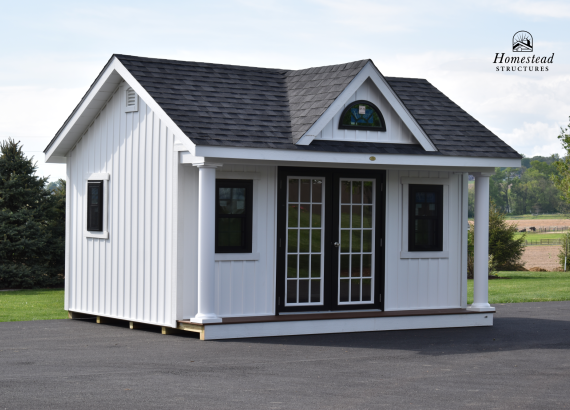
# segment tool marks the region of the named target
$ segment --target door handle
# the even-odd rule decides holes
[[[334,242],[333,244],[337,249],[340,245],[340,243],[338,242]]]

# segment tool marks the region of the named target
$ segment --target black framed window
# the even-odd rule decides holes
[[[253,181],[249,180],[221,180],[216,180],[216,204],[215,249],[215,253],[252,253],[252,201]]]
[[[88,188],[87,203],[87,231],[103,231],[103,181],[88,181],[87,190]]]
[[[386,131],[386,127],[384,119],[379,109],[375,105],[368,101],[356,101],[348,105],[341,114],[339,125],[339,129],[353,129],[375,131]]]
[[[409,192],[408,251],[412,252],[416,251],[443,251],[443,185],[413,185],[409,184]]]

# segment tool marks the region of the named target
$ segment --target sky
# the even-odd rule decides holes
[[[385,76],[424,78],[524,156],[564,154],[557,139],[561,126],[567,126],[570,120],[570,2],[565,1],[487,0],[471,1],[397,1],[346,0],[280,1],[266,0],[166,1],[18,1],[0,0],[0,64],[0,139],[11,137],[22,142],[24,151],[38,162],[38,174],[54,180],[65,177],[65,164],[45,164],[43,150],[75,107],[113,53],[183,60],[290,69],[336,64],[370,58]],[[521,29],[530,32],[534,40],[534,55],[550,57],[554,53],[553,64],[545,64],[549,72],[496,72],[495,53],[511,56],[524,53],[512,53],[512,36]]]

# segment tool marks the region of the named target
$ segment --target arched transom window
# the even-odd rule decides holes
[[[355,101],[347,106],[342,113],[339,124],[339,129],[352,129],[374,131],[386,131],[386,125],[383,117],[379,109],[375,105],[368,101]]]

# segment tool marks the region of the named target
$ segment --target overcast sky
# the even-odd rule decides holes
[[[52,180],[65,176],[64,165],[44,163],[43,150],[71,112],[113,53],[152,57],[277,68],[298,69],[371,58],[384,75],[425,78],[496,134],[525,156],[562,154],[557,138],[560,126],[568,125],[570,113],[570,2],[558,1],[377,1],[355,0],[276,1],[270,0],[216,1],[153,1],[119,2],[115,0],[91,2],[67,1],[15,2],[2,1],[0,20],[1,63],[0,68],[0,138],[12,137],[23,142],[25,152],[36,157],[41,175],[50,175]],[[494,53],[513,55],[511,45],[513,33],[526,29],[534,38],[534,55],[555,57],[547,72],[495,72]]]

